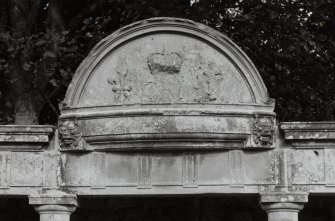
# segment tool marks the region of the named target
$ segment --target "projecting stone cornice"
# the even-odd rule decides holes
[[[50,139],[54,132],[54,127],[49,125],[2,125],[0,128],[0,151],[3,150],[40,150],[50,142]]]
[[[292,146],[297,147],[316,147],[335,146],[335,122],[285,122],[280,124],[280,128],[284,131],[284,137],[285,141],[291,143]]]

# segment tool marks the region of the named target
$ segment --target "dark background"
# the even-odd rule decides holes
[[[244,196],[238,197],[218,196],[158,197],[144,197],[140,198],[136,197],[130,198],[113,197],[97,198],[79,198],[80,207],[71,216],[71,221],[169,221],[267,221],[267,216],[259,204],[257,196]],[[39,217],[38,213],[34,211],[33,207],[29,205],[27,198],[11,198],[9,199],[0,199],[0,220],[13,221],[38,221]],[[299,215],[299,221],[330,221],[335,219],[334,197],[318,196],[310,196],[309,201]]]
[[[103,38],[119,28],[139,20],[159,16],[169,16],[189,19],[206,24],[228,36],[243,49],[256,65],[268,89],[270,96],[276,100],[276,111],[279,121],[302,121],[335,120],[335,77],[334,73],[335,55],[334,33],[335,29],[335,1],[330,0],[193,0],[49,0],[0,0],[0,124],[22,124],[14,116],[23,115],[31,117],[34,124],[56,124],[59,113],[58,104],[63,98],[73,75],[80,62],[85,58],[92,47]]]

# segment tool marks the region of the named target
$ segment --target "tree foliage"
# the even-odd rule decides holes
[[[335,120],[335,78],[334,74],[335,56],[335,13],[335,3],[331,0],[193,0],[42,0],[2,0],[0,4],[0,124],[18,123],[27,123],[25,116],[31,119],[29,123],[54,124],[59,114],[58,103],[64,97],[66,90],[77,67],[97,42],[117,29],[133,22],[151,17],[166,16],[186,18],[206,24],[227,35],[242,48],[256,65],[268,88],[271,97],[276,99],[276,111],[279,119],[283,121],[302,120]]]

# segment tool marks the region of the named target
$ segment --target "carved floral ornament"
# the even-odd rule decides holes
[[[71,150],[80,149],[82,148],[83,142],[82,135],[80,131],[79,126],[77,121],[69,120],[64,120],[66,121],[61,121],[59,124],[59,142],[61,149]]]
[[[123,103],[129,96],[132,89],[132,86],[129,85],[129,80],[127,79],[128,71],[127,63],[125,58],[120,58],[116,67],[115,66],[115,71],[112,75],[108,80],[108,83],[112,85],[112,90],[115,94],[115,95],[114,99],[118,102],[119,102]]]
[[[269,146],[273,144],[274,140],[275,127],[274,122],[274,118],[270,116],[260,116],[256,115],[255,120],[253,124],[253,137],[254,143],[260,146]]]

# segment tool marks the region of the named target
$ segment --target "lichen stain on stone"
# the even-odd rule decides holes
[[[267,173],[268,171],[268,176],[263,179],[259,180],[257,180],[257,183],[262,184],[275,184],[279,181],[276,180],[277,174],[280,170],[279,166],[278,157],[280,157],[280,154],[277,152],[271,153],[270,160],[271,158],[269,166],[266,169]]]
[[[297,177],[301,178],[299,179],[304,179],[304,182],[307,183],[311,184],[316,183],[320,183],[324,178],[324,172],[323,168],[320,167],[320,165],[317,165],[316,168],[311,168],[311,165],[306,165],[302,162],[292,163],[292,178],[293,180]],[[310,163],[313,163],[313,159],[307,159],[306,161]]]
[[[228,131],[233,131],[237,129],[235,128],[239,128],[238,127],[236,123],[236,120],[234,119],[227,118],[226,121],[226,126]]]
[[[152,127],[154,131],[159,132],[177,132],[179,131],[176,125],[176,120],[174,119],[170,119],[158,118],[160,119],[156,119],[153,124],[150,124],[146,126]]]

